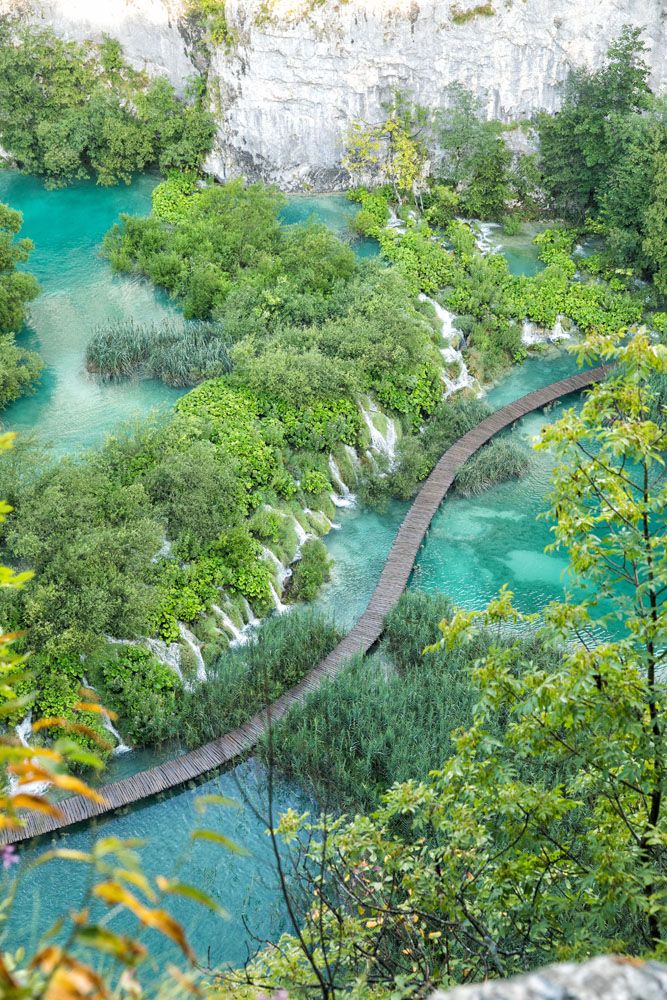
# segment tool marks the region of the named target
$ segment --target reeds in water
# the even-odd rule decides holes
[[[129,320],[110,323],[96,329],[87,349],[86,364],[88,371],[109,378],[156,378],[171,386],[191,386],[209,378],[216,377],[231,371],[232,366],[228,352],[228,344],[220,324],[209,322],[193,322],[182,324],[172,321],[166,321],[160,324],[142,324]]]

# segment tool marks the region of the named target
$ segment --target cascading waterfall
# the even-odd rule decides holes
[[[131,747],[125,744],[119,732],[113,724],[107,711],[101,706],[102,710],[101,714],[103,727],[108,731],[115,741],[116,744],[112,752],[114,756],[120,755],[131,751]],[[82,679],[83,686],[91,691],[95,692],[96,690],[93,686],[89,684],[85,676]]]
[[[248,641],[248,637],[232,620],[226,612],[221,609],[218,605],[212,603],[211,607],[213,611],[219,619],[223,626],[232,636],[232,641],[229,646],[236,646],[245,645]]]
[[[254,627],[260,624],[260,619],[257,618],[254,613],[251,606],[246,598],[242,596],[242,600],[246,616],[247,625],[250,627]]]
[[[292,571],[289,567],[284,565],[278,557],[268,547],[264,546],[262,549],[262,554],[265,560],[273,563],[276,569],[278,582],[281,588],[283,587],[287,579],[292,575]]]
[[[360,465],[359,457],[355,449],[351,445],[345,444],[343,447],[353,467],[355,469]]]
[[[194,654],[197,666],[197,672],[196,676],[198,681],[203,682],[207,681],[207,676],[206,669],[203,657],[195,636],[189,631],[183,623],[179,623],[179,629],[182,640],[187,644]]]
[[[302,546],[312,535],[305,530],[295,515],[293,519],[294,530],[297,538],[299,550]]]
[[[331,494],[332,501],[336,507],[353,507],[356,503],[356,497],[351,492],[343,480],[340,470],[333,456],[334,455],[330,455],[328,460],[329,468],[334,484],[340,492]]]
[[[162,663],[174,672],[186,688],[186,686],[181,668],[181,651],[178,643],[167,644],[164,640],[153,638],[147,638],[146,644],[154,656]]]
[[[435,300],[420,292],[419,301],[430,303],[441,326],[441,333],[446,345],[440,352],[446,365],[458,364],[458,375],[454,380],[445,372],[443,372],[442,379],[445,386],[444,397],[447,398],[460,390],[474,386],[476,381],[469,371],[461,351],[453,344],[461,341],[461,335],[454,325],[454,315],[443,307]]]
[[[360,411],[369,431],[371,442],[371,447],[380,454],[384,454],[389,460],[390,466],[394,466],[397,439],[396,426],[393,420],[389,417],[385,417],[387,424],[386,436],[376,427],[371,414],[379,412],[377,406],[370,400],[368,411],[360,404]]]
[[[283,604],[272,581],[269,584],[269,588],[274,605],[275,610],[277,614],[281,614],[285,613],[289,610],[289,606]]]
[[[49,782],[41,781],[43,782],[20,783],[19,778],[15,775],[9,775],[9,790],[11,795],[15,795],[19,792],[34,795],[42,795],[49,787]],[[32,712],[30,709],[25,717],[15,728],[16,735],[21,745],[26,748],[30,749],[30,744],[29,740],[32,733]]]
[[[537,326],[527,318],[523,320],[522,331],[522,342],[528,346],[550,342],[555,343],[562,340],[570,339],[570,334],[564,330],[562,323],[562,315],[558,314],[556,321],[552,330],[546,330]]]

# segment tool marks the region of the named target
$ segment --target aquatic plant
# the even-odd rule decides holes
[[[91,372],[111,378],[157,378],[169,385],[178,386],[190,386],[229,372],[233,368],[228,351],[229,345],[219,324],[194,321],[183,326],[171,321],[165,321],[159,325],[135,323],[132,319],[109,324],[96,330],[86,349],[86,367]]]
[[[531,462],[531,454],[523,442],[518,441],[513,437],[502,437],[493,440],[469,460],[458,473],[455,482],[456,491],[464,496],[474,496],[497,484],[520,478],[528,472]]]

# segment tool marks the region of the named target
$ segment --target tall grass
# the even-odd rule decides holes
[[[386,636],[378,655],[355,659],[334,679],[325,683],[274,727],[271,749],[276,765],[315,793],[323,810],[354,812],[373,810],[383,792],[395,782],[426,777],[430,770],[441,766],[452,753],[452,731],[469,726],[479,693],[472,677],[473,666],[497,636],[484,633],[454,652],[421,653],[424,647],[438,638],[437,622],[451,614],[451,602],[443,596],[418,593],[406,593],[388,619]],[[537,648],[533,639],[524,640],[525,656],[545,660],[557,654]],[[259,749],[266,760],[270,753],[266,739]],[[498,718],[499,731],[504,720]]]
[[[225,651],[208,669],[208,680],[183,697],[178,724],[179,735],[192,747],[217,737],[247,721],[253,714],[296,684],[336,646],[342,635],[331,622],[310,612],[295,611],[287,615],[269,618],[260,629],[256,640],[237,650]]]
[[[182,326],[169,321],[158,324],[140,324],[130,320],[111,323],[97,329],[87,347],[86,366],[89,371],[110,378],[156,378],[172,386],[189,386],[231,371],[232,366],[228,352],[228,344],[220,324],[205,322],[192,322]]]
[[[501,437],[493,440],[468,460],[457,475],[455,482],[455,487],[458,493],[464,496],[474,496],[497,484],[520,478],[528,472],[531,462],[531,453],[523,443],[511,437]]]

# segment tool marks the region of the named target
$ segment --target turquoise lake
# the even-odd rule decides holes
[[[30,325],[20,338],[41,352],[47,366],[39,391],[4,411],[3,426],[21,432],[31,431],[52,442],[57,453],[78,452],[101,441],[119,423],[169,408],[180,393],[153,381],[101,382],[84,372],[85,345],[96,326],[111,319],[132,318],[139,321],[180,320],[177,308],[143,281],[114,276],[100,253],[101,238],[122,212],[146,214],[155,180],[145,176],[129,187],[106,189],[86,184],[49,192],[33,179],[8,172],[0,173],[0,198],[24,213],[24,234],[36,242],[29,266],[41,283],[42,293],[31,309]],[[103,821],[95,827],[63,834],[63,845],[85,849],[95,834],[145,839],[144,864],[149,874],[181,872],[183,879],[206,888],[231,915],[226,922],[182,899],[172,909],[187,924],[192,943],[204,961],[209,950],[212,964],[243,962],[251,943],[239,913],[247,912],[254,932],[271,939],[285,927],[285,915],[278,901],[264,823],[247,808],[222,810],[217,826],[251,853],[243,859],[202,844],[191,846],[190,833],[203,822],[193,807],[196,796],[214,790],[240,799],[244,790],[264,809],[262,770],[252,760],[196,790],[191,789]],[[446,592],[466,607],[481,607],[503,582],[510,583],[522,611],[536,610],[561,593],[566,564],[561,558],[543,555],[550,529],[538,516],[544,509],[550,469],[549,456],[538,456],[527,479],[492,489],[477,499],[448,498],[435,519],[417,561],[411,585]],[[325,540],[335,562],[332,579],[316,604],[346,628],[358,617],[370,596],[406,506],[395,503],[382,515],[358,508],[338,512],[338,527]],[[20,932],[2,946],[33,943],[55,906],[75,905],[85,892],[87,874],[81,866],[52,862],[25,875],[17,898]],[[357,207],[342,196],[293,197],[282,215],[287,225],[314,216],[353,242],[361,256],[377,253],[375,242],[355,239],[348,226]],[[555,354],[532,358],[490,391],[488,399],[497,407],[572,372],[576,366],[571,355]],[[535,249],[525,236],[504,249],[515,273],[532,273],[537,267]],[[118,757],[113,777],[146,767],[160,758],[144,752]],[[308,808],[308,801],[293,784],[281,784],[277,793],[277,807]],[[551,414],[526,417],[514,431],[530,441]],[[49,845],[42,844],[21,854],[24,871]],[[158,961],[175,955],[160,938],[155,951]],[[127,919],[110,914],[111,927],[128,929]]]

